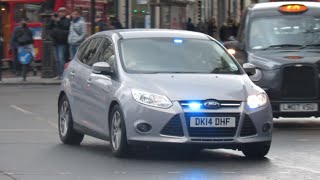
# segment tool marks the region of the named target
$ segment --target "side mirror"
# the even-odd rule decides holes
[[[256,72],[256,66],[250,63],[244,63],[243,66],[244,71],[250,76],[254,75]]]
[[[110,65],[108,63],[104,62],[98,62],[94,64],[93,63],[92,69],[92,73],[97,74],[111,75],[112,74]]]

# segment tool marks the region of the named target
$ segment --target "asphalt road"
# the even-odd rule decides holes
[[[146,180],[153,179],[180,179],[184,180],[221,179],[243,179],[247,180],[286,179],[294,180],[305,179],[319,179],[320,173],[320,119],[284,119],[276,120],[272,147],[270,152],[265,160],[246,160],[241,152],[226,150],[206,150],[195,156],[180,156],[179,152],[165,151],[143,151],[127,159],[120,159],[113,157],[110,151],[109,143],[91,138],[87,136],[81,145],[76,147],[64,145],[60,142],[57,131],[57,106],[58,86],[0,86],[0,180],[20,179],[25,180],[64,180],[83,179],[87,180],[114,179]]]

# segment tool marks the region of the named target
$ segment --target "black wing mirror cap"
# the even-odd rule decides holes
[[[248,74],[247,75],[251,76],[255,74],[256,72],[256,66],[250,63],[244,63],[243,66],[244,71]]]

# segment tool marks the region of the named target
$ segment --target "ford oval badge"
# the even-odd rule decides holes
[[[205,108],[212,109],[216,109],[220,108],[221,104],[216,100],[208,100],[203,103]]]

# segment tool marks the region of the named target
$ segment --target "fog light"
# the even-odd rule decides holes
[[[138,131],[145,133],[151,130],[151,128],[152,128],[150,124],[144,123],[139,123],[137,126]]]
[[[264,133],[266,133],[270,131],[271,129],[271,124],[267,123],[265,124],[264,124],[262,129]]]

